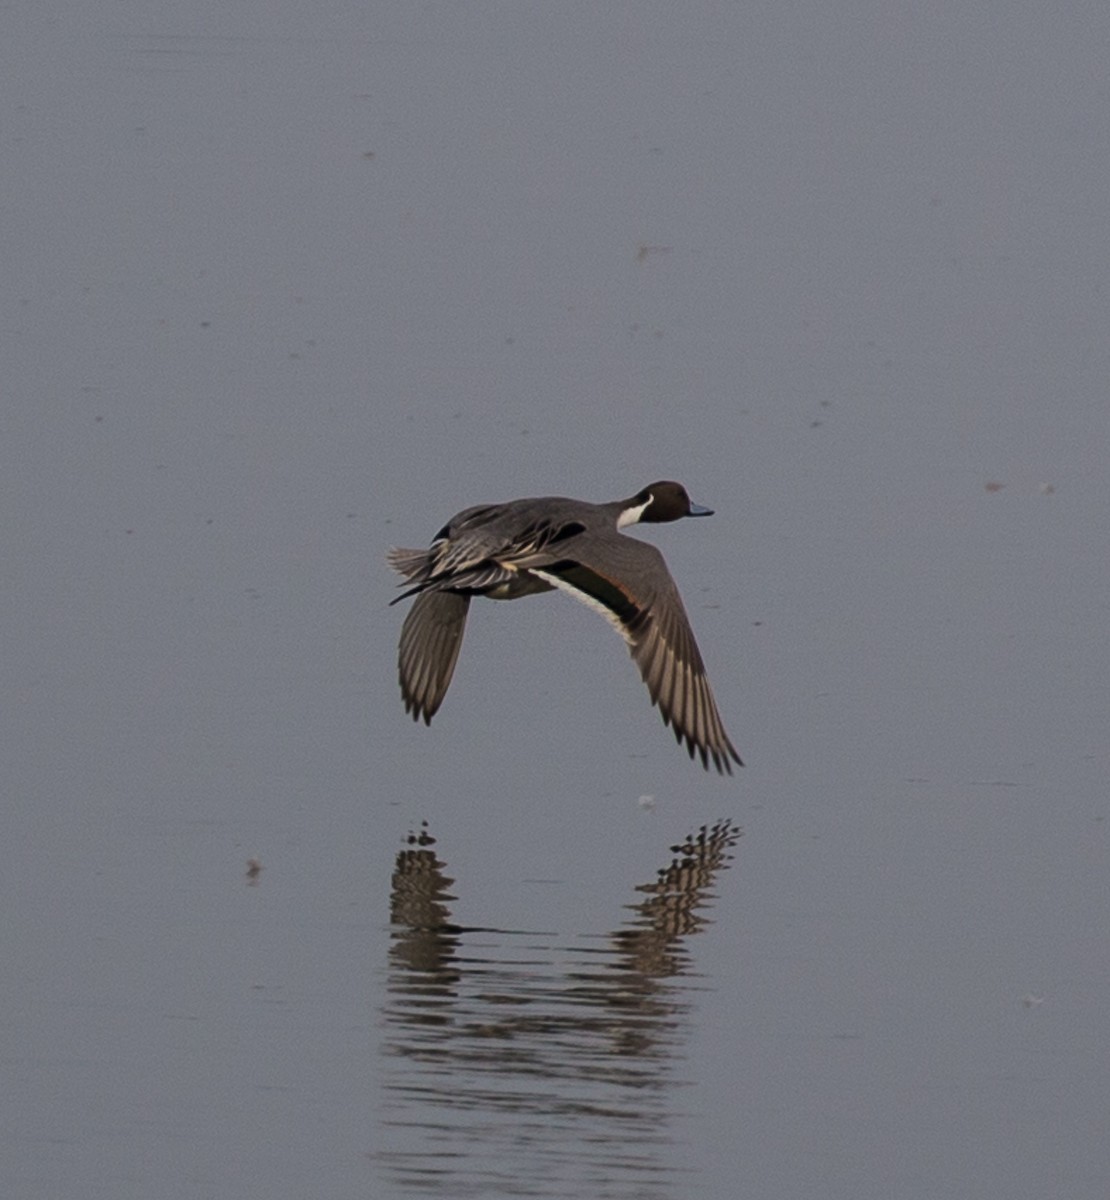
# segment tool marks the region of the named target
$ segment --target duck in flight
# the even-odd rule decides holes
[[[429,724],[444,699],[457,661],[471,598],[511,599],[556,589],[563,590],[605,616],[623,636],[648,688],[651,700],[680,741],[708,770],[709,760],[722,775],[743,762],[724,729],[681,598],[661,553],[655,547],[619,532],[638,522],[664,522],[712,514],[712,510],[692,503],[683,485],[660,480],[628,499],[599,504],[561,497],[539,497],[468,508],[450,518],[426,550],[390,549],[387,561],[411,586],[391,603],[416,597],[400,631],[399,678],[406,711]]]

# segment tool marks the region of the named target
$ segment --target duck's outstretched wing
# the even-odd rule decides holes
[[[605,615],[626,640],[652,700],[680,743],[684,742],[692,759],[696,753],[707,770],[710,758],[718,772],[731,774],[733,764],[744,765],[725,731],[681,597],[661,554],[654,546],[617,533],[592,550],[593,539],[581,539],[587,545],[573,544],[574,558],[527,563],[530,570]]]
[[[406,711],[418,722],[422,718],[427,725],[440,706],[450,683],[460,650],[469,604],[469,596],[451,591],[426,591],[416,596],[402,626],[398,656],[399,679]]]

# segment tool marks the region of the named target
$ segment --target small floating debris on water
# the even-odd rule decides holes
[[[410,846],[417,846],[424,847],[436,844],[436,839],[431,834],[429,830],[429,824],[427,820],[423,820],[418,831],[410,830],[405,839],[406,843]]]
[[[246,875],[249,885],[255,885],[258,883],[262,869],[262,864],[258,858],[252,857],[247,860],[247,866]]]
[[[1045,996],[1037,996],[1031,993],[1026,995],[1022,999],[1023,1005],[1027,1008],[1033,1008],[1043,1004]]]
[[[655,795],[645,794],[639,797],[637,802],[639,807],[645,811],[654,811],[656,806]]]

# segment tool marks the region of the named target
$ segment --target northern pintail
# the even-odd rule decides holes
[[[732,773],[732,763],[743,765],[722,724],[682,600],[661,553],[653,546],[618,532],[637,522],[663,522],[712,514],[712,510],[692,503],[682,484],[660,480],[628,499],[598,505],[564,497],[539,497],[468,508],[451,517],[427,550],[390,549],[388,563],[413,586],[390,603],[417,596],[402,626],[399,647],[399,677],[406,711],[429,724],[445,696],[457,661],[471,596],[508,599],[557,589],[565,591],[605,616],[621,633],[662,716],[693,759],[696,752],[707,770],[710,758],[719,773]]]

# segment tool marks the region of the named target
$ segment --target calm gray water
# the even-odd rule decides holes
[[[524,1196],[669,1200],[923,1200],[951,1196],[1103,1200],[1110,1171],[1108,747],[1110,194],[1104,5],[806,4],[137,4],[94,1],[4,11],[0,447],[5,685],[1,707],[0,1192],[12,1200]],[[615,499],[659,477],[679,478],[716,517],[636,532],[661,547],[684,593],[727,727],[748,765],[725,781],[692,765],[660,722],[613,630],[560,595],[475,607],[452,691],[430,729],[404,716],[393,666],[400,620],[386,547],[423,544],[460,507],[536,493]]]

